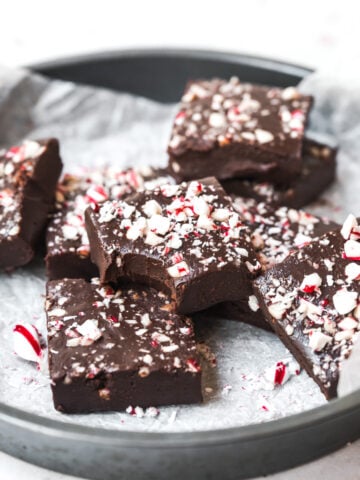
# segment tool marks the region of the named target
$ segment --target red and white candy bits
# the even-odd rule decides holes
[[[35,326],[28,323],[23,324],[18,324],[14,327],[13,332],[13,340],[14,350],[15,354],[25,360],[38,363],[41,359],[43,355],[42,349],[41,347],[40,336]]]

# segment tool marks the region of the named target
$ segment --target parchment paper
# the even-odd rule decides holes
[[[43,310],[45,279],[43,263],[40,257],[32,264],[9,275],[0,273],[0,401],[33,413],[66,422],[136,431],[191,431],[230,427],[266,421],[306,410],[327,403],[316,385],[304,372],[291,378],[284,386],[274,388],[267,378],[267,369],[275,366],[278,361],[291,358],[288,351],[274,335],[237,322],[215,319],[198,322],[196,327],[199,342],[205,342],[210,349],[204,357],[204,386],[205,401],[202,405],[169,407],[144,412],[137,410],[137,416],[121,413],[66,416],[55,411],[52,403],[46,361],[40,370],[15,356],[12,349],[12,327],[19,322],[32,322],[46,337],[45,316]],[[24,138],[36,138],[56,136],[60,139],[65,171],[74,171],[80,165],[94,165],[115,164],[123,167],[142,164],[166,165],[165,149],[176,105],[165,106],[139,97],[57,81],[51,81],[25,71],[0,69],[0,144],[6,145],[13,144]],[[311,209],[341,221],[349,211],[360,214],[360,199],[357,186],[360,180],[360,165],[358,159],[360,148],[360,99],[351,88],[339,87],[336,79],[323,78],[320,74],[315,74],[303,82],[302,89],[316,95],[315,109],[311,118],[311,131],[323,139],[340,144],[339,165],[339,180],[326,194],[326,200],[319,201]],[[208,360],[212,353],[217,357],[217,368],[212,368]]]

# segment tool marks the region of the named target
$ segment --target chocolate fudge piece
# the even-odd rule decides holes
[[[33,258],[35,249],[45,228],[49,213],[53,207],[55,187],[61,172],[62,164],[59,154],[59,144],[56,138],[36,141],[28,140],[19,145],[0,151],[0,269],[10,269],[27,264]]]
[[[67,413],[85,413],[101,411],[121,411],[130,406],[147,407],[174,404],[185,404],[202,402],[201,371],[195,343],[192,323],[190,319],[174,313],[173,305],[164,294],[145,286],[133,285],[114,290],[108,285],[100,286],[97,278],[91,284],[82,279],[65,279],[48,282],[46,307],[48,330],[49,366],[55,409]]]
[[[261,201],[271,202],[272,204],[283,205],[294,208],[300,208],[317,199],[330,184],[334,181],[336,172],[336,157],[337,149],[317,142],[309,139],[305,139],[303,147],[303,163],[301,173],[296,179],[291,182],[290,186],[280,187],[268,182],[263,182],[247,180],[237,178],[224,180],[220,182],[227,193],[245,197],[249,197]]]
[[[193,81],[188,85],[182,98],[179,112],[175,119],[168,147],[170,171],[179,179],[186,180],[212,175],[221,180],[232,178],[255,178],[286,185],[301,172],[302,161],[301,154],[304,130],[312,103],[312,97],[302,95],[294,86],[284,89],[241,83],[238,78],[234,77],[228,81],[219,79]]]
[[[86,209],[86,224],[90,242],[92,259],[99,267],[101,282],[117,282],[121,277],[144,283],[169,293],[176,302],[177,310],[182,313],[189,313],[201,310],[219,302],[229,300],[242,300],[251,290],[250,280],[256,276],[261,268],[251,244],[248,229],[242,224],[229,199],[214,177],[179,185],[165,185],[152,191],[145,191],[131,197],[125,202],[105,202],[98,212],[90,208]]]
[[[65,175],[57,190],[57,212],[53,215],[48,227],[46,240],[47,248],[46,265],[48,279],[71,278],[81,278],[90,279],[98,274],[98,270],[95,264],[90,260],[90,249],[89,242],[85,227],[84,212],[89,205],[98,205],[109,199],[114,200],[123,198],[137,191],[145,188],[150,189],[165,183],[176,181],[163,170],[147,167],[123,170],[118,168],[105,168],[94,170],[83,170],[77,175]]]
[[[253,199],[237,197],[233,204],[236,211],[240,214],[240,218],[252,231],[251,237],[254,249],[258,252],[258,256],[264,270],[284,261],[293,250],[303,247],[319,237],[326,232],[336,229],[338,224],[327,219],[314,216],[302,210],[290,209],[284,206],[280,207],[262,202],[260,203]],[[242,321],[271,331],[271,325],[266,321],[252,292],[251,292],[246,301],[238,302],[226,302],[216,306],[208,313],[226,318]]]
[[[360,229],[354,216],[349,216],[342,228],[325,234],[318,240],[292,254],[282,263],[268,270],[254,282],[254,289],[260,305],[267,319],[286,346],[315,381],[328,399],[336,396],[336,390],[342,361],[350,355],[354,342],[359,335],[360,319],[359,294],[360,290]]]

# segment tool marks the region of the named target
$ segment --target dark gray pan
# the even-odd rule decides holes
[[[307,462],[329,453],[360,437],[360,390],[347,397],[332,401],[328,405],[280,420],[251,426],[212,431],[189,433],[133,433],[89,428],[53,421],[0,404],[0,448],[7,453],[45,467],[65,473],[101,480],[130,480],[145,479],[150,480],[189,479],[241,479],[268,474]],[[275,61],[241,55],[213,52],[168,50],[110,52],[108,53],[56,61],[31,67],[37,71],[54,78],[58,78],[130,92],[165,102],[177,101],[188,78],[238,75],[241,79],[267,84],[283,86],[295,84],[303,77],[310,73],[308,69]]]

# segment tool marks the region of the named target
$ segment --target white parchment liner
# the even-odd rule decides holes
[[[0,401],[46,417],[85,425],[136,431],[190,431],[231,427],[267,421],[300,412],[327,403],[316,385],[305,372],[291,378],[284,386],[273,389],[264,377],[264,370],[289,357],[289,353],[275,335],[233,321],[209,319],[197,325],[198,339],[205,341],[217,358],[217,367],[213,368],[204,360],[204,405],[161,407],[159,415],[153,417],[148,414],[141,418],[122,413],[67,416],[56,412],[53,407],[46,365],[40,372],[33,364],[22,361],[12,353],[12,327],[19,322],[33,322],[45,336],[46,331],[43,307],[45,287],[44,263],[39,259],[32,264],[9,275],[0,273]],[[174,105],[163,105],[138,97],[57,81],[51,81],[21,70],[0,69],[0,145],[13,144],[24,138],[40,138],[55,136],[59,138],[66,171],[76,171],[78,166],[111,164],[125,167],[143,164],[166,165],[165,150],[175,109]],[[360,215],[360,95],[360,89],[339,81],[314,74],[303,82],[302,89],[317,97],[309,129],[319,137],[340,145],[338,181],[311,210],[342,222],[348,211]],[[356,367],[360,371],[360,348],[359,353],[354,359],[355,367],[347,368],[347,392],[355,388],[351,381],[351,370]]]

